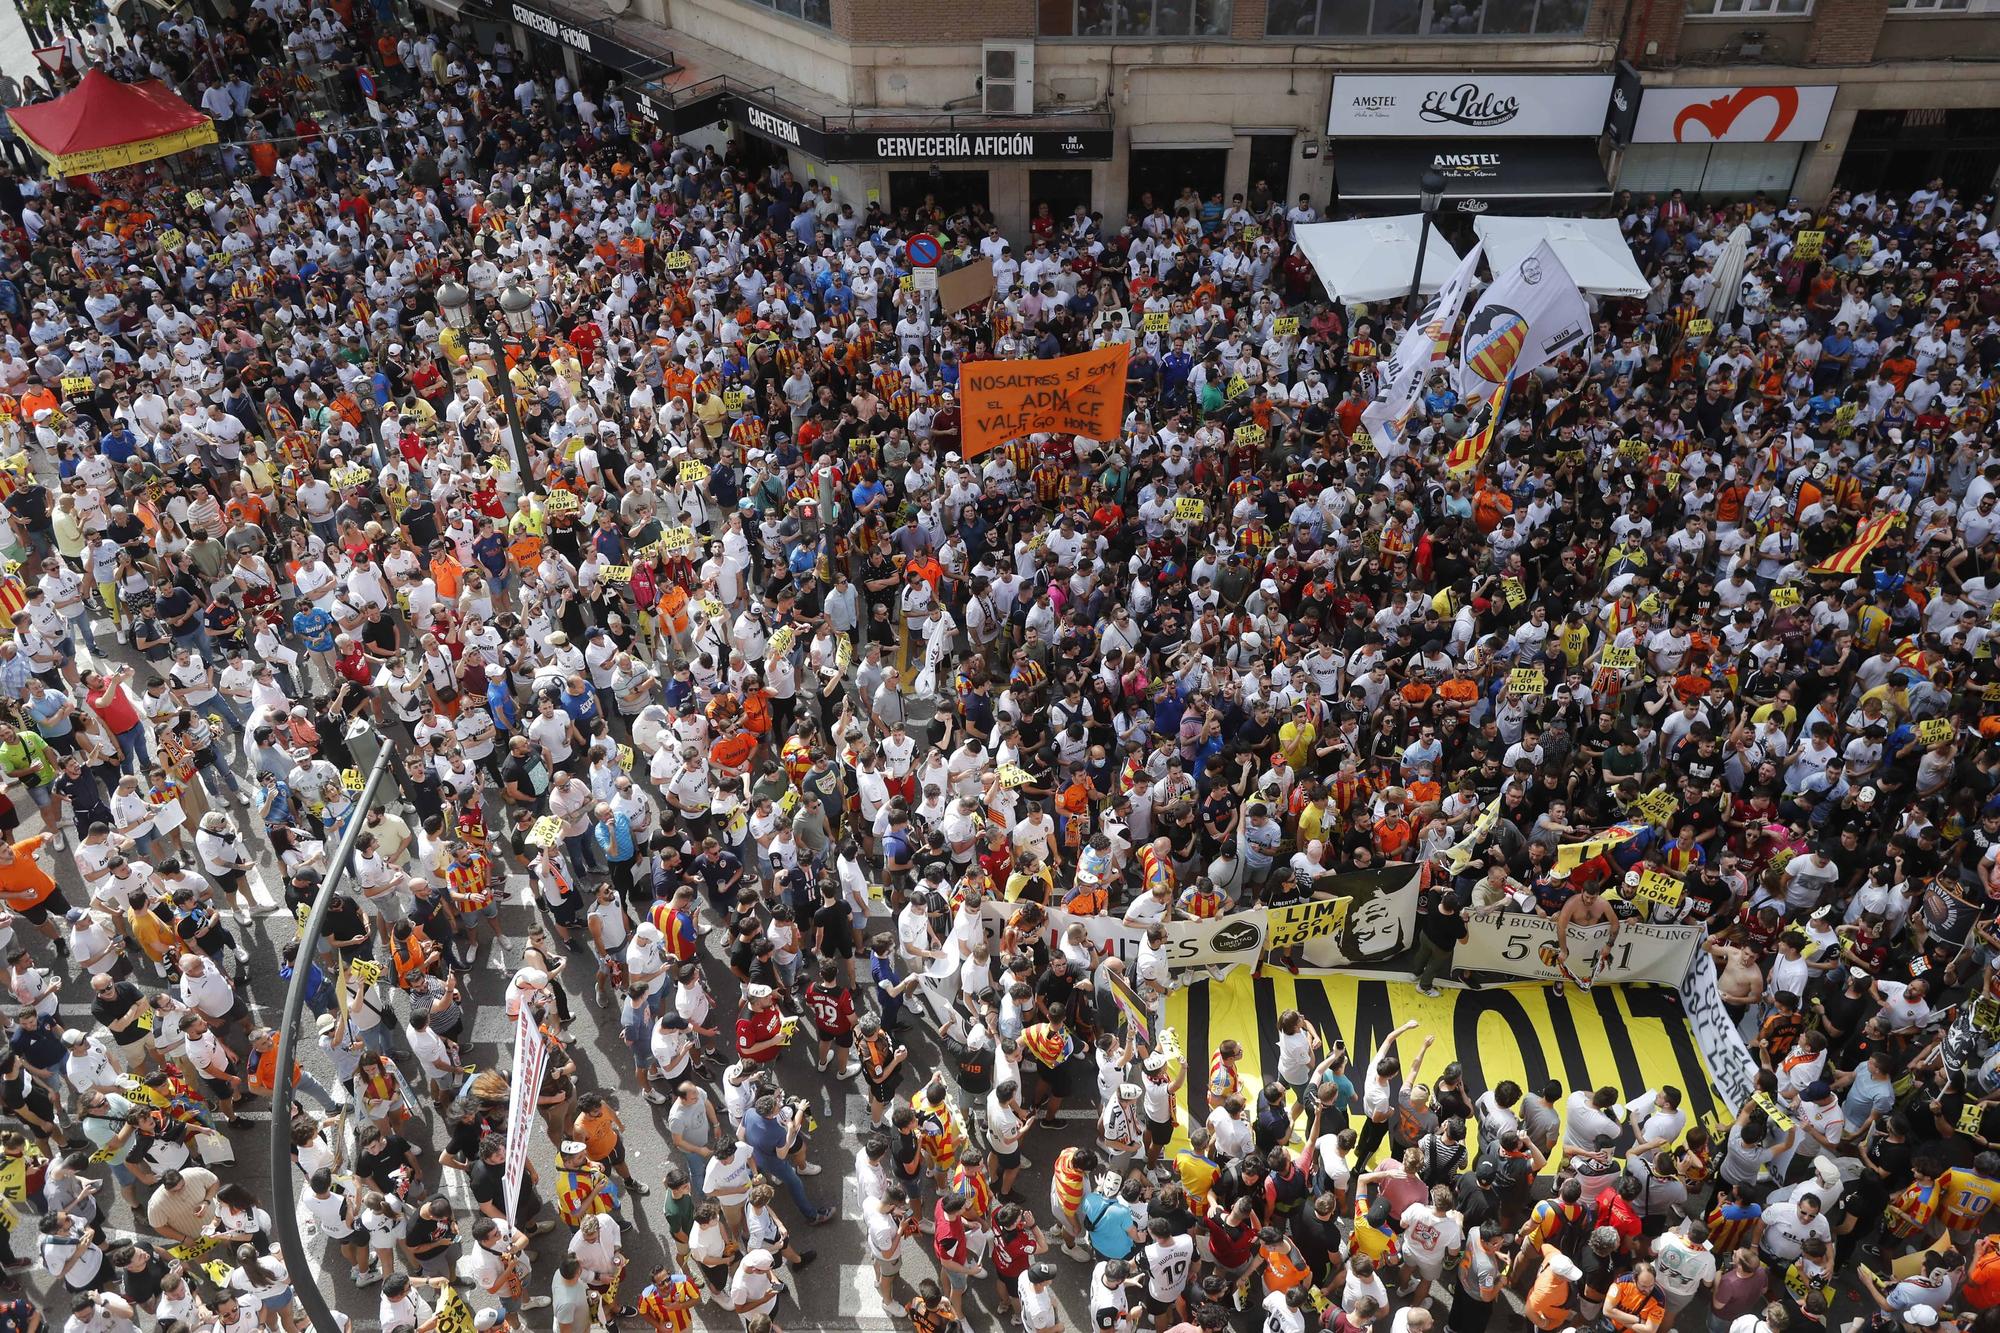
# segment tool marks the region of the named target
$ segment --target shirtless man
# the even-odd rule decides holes
[[[1740,1024],[1759,1002],[1766,986],[1753,950],[1722,940],[1712,939],[1704,943],[1705,950],[1717,961],[1719,967],[1718,988],[1721,999],[1732,1020]]]
[[[1556,918],[1558,939],[1555,963],[1561,974],[1553,988],[1557,996],[1564,994],[1565,978],[1577,980],[1582,989],[1588,990],[1596,973],[1608,963],[1620,926],[1617,916],[1602,896],[1594,880],[1581,888],[1563,904]],[[1569,938],[1571,929],[1593,926],[1609,922],[1610,931],[1589,968],[1581,976],[1569,966]]]

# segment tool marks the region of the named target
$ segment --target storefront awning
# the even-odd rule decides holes
[[[1235,133],[1230,125],[1215,123],[1185,123],[1166,122],[1130,127],[1129,144],[1133,150],[1150,151],[1170,150],[1191,151],[1221,149],[1226,150],[1232,148]]]
[[[1583,207],[1610,194],[1609,183],[1597,153],[1596,138],[1526,140],[1463,140],[1427,143],[1337,140],[1332,145],[1338,197],[1346,204],[1408,205],[1418,199],[1420,182],[1425,171],[1435,170],[1446,180],[1445,209],[1470,213],[1535,204],[1554,210]]]

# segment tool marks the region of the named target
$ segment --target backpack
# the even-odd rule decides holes
[[[1589,1244],[1590,1238],[1597,1225],[1597,1209],[1593,1200],[1580,1200],[1575,1216],[1559,1214],[1564,1220],[1554,1242],[1562,1253],[1582,1269],[1590,1253]]]

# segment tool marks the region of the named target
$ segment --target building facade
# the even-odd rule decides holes
[[[859,205],[981,202],[1017,234],[1043,204],[1059,217],[1081,203],[1116,223],[1148,197],[1168,204],[1190,186],[1203,195],[1262,192],[1343,212],[1406,211],[1425,168],[1442,171],[1455,210],[1590,212],[1614,189],[1821,199],[1838,186],[1907,192],[1937,176],[1972,196],[1989,192],[2000,164],[2000,0],[930,0],[627,0],[615,16],[597,0],[499,0],[489,22],[520,49],[563,60],[586,82],[615,77],[634,87],[641,110],[678,134],[725,134]],[[670,56],[674,69],[656,78],[627,59],[635,50]]]

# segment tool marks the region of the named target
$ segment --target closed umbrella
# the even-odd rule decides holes
[[[1739,287],[1746,264],[1751,232],[1747,225],[1739,224],[1731,233],[1715,268],[1715,282],[1708,299],[1706,315],[1719,325],[1726,319],[1739,297]]]

